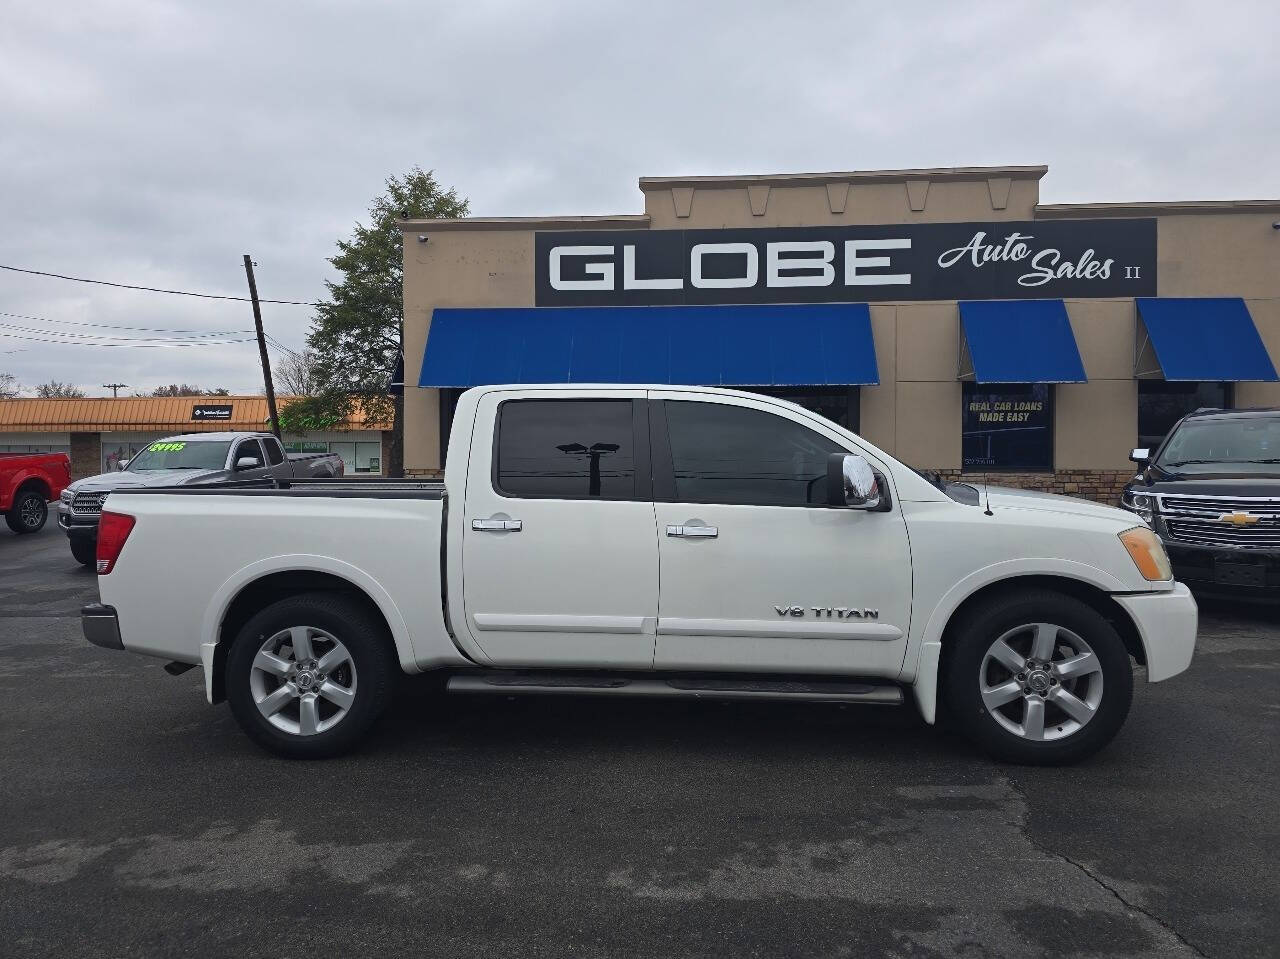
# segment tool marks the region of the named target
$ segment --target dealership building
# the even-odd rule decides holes
[[[432,476],[442,464],[453,405],[463,388],[490,383],[589,382],[715,385],[781,396],[824,414],[918,469],[1112,500],[1131,473],[1130,449],[1156,443],[1181,414],[1200,407],[1280,406],[1275,357],[1280,349],[1280,200],[1042,204],[1039,189],[1046,167],[983,167],[812,174],[640,178],[644,213],[632,215],[403,221],[405,268],[405,464],[408,472]]]
[[[78,478],[114,470],[153,441],[177,434],[226,430],[251,432],[269,430],[268,404],[264,396],[112,397],[65,399],[0,399],[0,452],[69,452],[73,477]],[[382,470],[383,431],[357,414],[352,421],[338,424],[330,431],[282,435],[284,446],[289,452],[331,452],[341,455],[348,473],[379,474]],[[294,398],[284,395],[277,400],[283,409]]]

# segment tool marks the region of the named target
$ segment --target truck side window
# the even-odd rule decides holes
[[[238,460],[244,457],[251,457],[257,460],[259,466],[263,465],[263,458],[260,445],[257,440],[247,440],[241,442],[236,449],[232,462],[233,469]]]
[[[592,498],[622,500],[635,498],[636,472],[632,400],[510,400],[500,406],[494,475],[498,491],[514,497],[572,499]]]
[[[788,506],[821,505],[824,501],[828,454],[848,452],[843,447],[809,428],[774,414],[742,407],[699,402],[667,400],[665,404],[674,474],[675,501],[694,503]]]
[[[277,440],[271,437],[263,439],[263,444],[265,448],[268,460],[271,465],[278,465],[284,461],[284,454]]]

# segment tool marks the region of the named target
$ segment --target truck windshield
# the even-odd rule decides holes
[[[1195,472],[1208,473],[1223,472],[1223,466],[1229,466],[1229,472],[1276,473],[1280,460],[1280,415],[1270,416],[1228,417],[1187,421],[1177,428],[1157,457],[1155,465],[1169,472]]]
[[[127,470],[133,472],[183,469],[218,470],[224,468],[230,441],[161,441],[152,444],[134,457],[128,465]]]

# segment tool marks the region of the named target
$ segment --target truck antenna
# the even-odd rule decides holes
[[[990,516],[994,515],[990,508],[989,493],[989,486],[984,480],[984,492],[985,506],[984,515]]]

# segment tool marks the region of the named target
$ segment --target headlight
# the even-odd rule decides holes
[[[74,496],[74,491],[69,488],[64,488],[60,495],[60,501],[63,503],[70,503]]]
[[[1156,506],[1156,497],[1149,494],[1137,493],[1126,489],[1122,495],[1121,502],[1122,507],[1136,513],[1149,525],[1153,523]]]
[[[1134,527],[1117,535],[1141,574],[1147,581],[1167,581],[1172,579],[1171,565],[1162,543],[1149,527]]]

